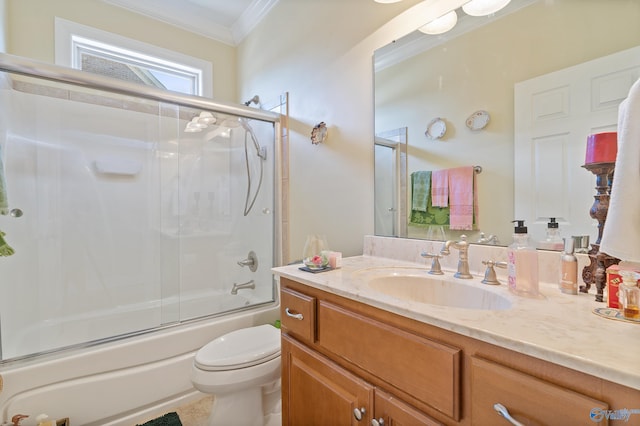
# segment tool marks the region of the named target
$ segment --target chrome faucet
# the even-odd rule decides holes
[[[254,251],[250,251],[246,259],[237,262],[238,265],[242,267],[247,266],[248,266],[251,271],[254,272],[257,270],[258,266],[258,260],[256,255]]]
[[[453,277],[464,279],[469,279],[473,278],[469,271],[468,250],[469,244],[466,240],[466,235],[461,235],[460,240],[458,242],[451,240],[446,241],[442,247],[440,253],[445,256],[450,254],[450,247],[456,248],[459,252],[459,258],[457,270]]]
[[[480,237],[477,242],[477,243],[482,244],[490,244],[495,245],[499,244],[499,241],[497,236],[492,234],[487,237],[484,236],[486,235],[482,232],[480,233]]]
[[[255,289],[255,284],[253,280],[247,281],[249,282],[239,284],[235,283],[233,285],[231,292],[232,295],[237,295],[239,289]]]

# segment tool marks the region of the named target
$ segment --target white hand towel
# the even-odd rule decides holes
[[[618,118],[618,139],[617,154],[608,213],[600,246],[600,251],[622,260],[634,262],[640,262],[640,79],[631,88],[628,97],[620,104]]]

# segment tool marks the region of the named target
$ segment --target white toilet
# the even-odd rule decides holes
[[[236,330],[219,337],[207,344],[196,353],[192,369],[191,380],[195,388],[205,393],[214,395],[214,401],[209,421],[209,426],[251,426],[280,425],[281,417],[280,382],[281,369],[280,348],[280,330],[270,324]]]

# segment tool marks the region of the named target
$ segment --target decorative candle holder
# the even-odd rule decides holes
[[[582,166],[596,175],[596,188],[597,193],[594,197],[594,203],[589,211],[591,218],[598,220],[598,236],[596,241],[592,244],[589,253],[590,264],[583,269],[582,276],[585,285],[580,286],[580,292],[587,293],[593,283],[596,287],[597,292],[595,299],[598,302],[603,302],[603,294],[606,283],[606,269],[610,266],[619,263],[619,259],[610,256],[605,253],[600,252],[599,248],[606,220],[609,205],[611,186],[614,174],[615,162],[608,162],[604,163],[596,163],[586,164]]]

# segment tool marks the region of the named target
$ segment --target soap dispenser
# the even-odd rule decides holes
[[[559,231],[559,224],[554,217],[551,217],[547,224],[546,239],[539,243],[539,248],[549,250],[562,251],[564,247],[564,244]]]
[[[561,272],[560,289],[562,293],[577,295],[578,283],[578,262],[576,257],[574,254],[574,238],[564,238],[564,250],[561,257]]]
[[[538,254],[536,248],[530,244],[527,227],[524,224],[524,220],[514,220],[513,223],[518,223],[514,230],[513,239],[513,243],[507,247],[508,267],[508,285],[510,290],[517,295],[532,297],[539,297],[538,268]]]

